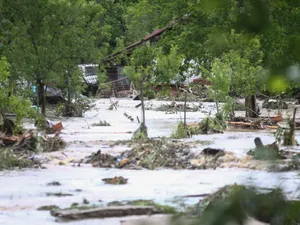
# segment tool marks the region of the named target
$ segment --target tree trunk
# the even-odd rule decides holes
[[[3,119],[2,132],[3,133],[7,136],[12,136],[13,134],[13,130],[15,125],[13,121],[7,118],[4,112],[1,112],[1,115]]]
[[[146,126],[145,119],[145,113],[144,98],[144,86],[145,85],[141,84],[140,96],[141,102],[142,118],[142,123],[145,127]]]
[[[45,84],[40,81],[38,81],[38,92],[39,106],[41,106],[41,111],[43,115],[46,115],[46,100],[45,89],[44,91]]]
[[[67,98],[66,111],[68,115],[70,111],[71,99],[71,92],[70,79],[69,77],[65,78],[67,79]]]
[[[293,118],[289,120],[289,130],[287,131],[285,131],[284,136],[284,140],[283,144],[286,146],[293,146],[297,145],[297,143],[295,137],[295,129],[296,129],[295,125],[295,121],[297,108],[294,108],[293,117]]]
[[[144,97],[144,87],[143,83],[141,83],[140,90],[141,109],[142,115],[142,120],[139,128],[134,132],[133,136],[133,140],[142,141],[144,141],[149,138],[148,137],[147,129],[145,121],[145,114]]]
[[[294,147],[297,143],[296,142],[295,136],[295,132],[296,128],[295,123],[297,108],[294,108],[293,117],[293,118],[290,125],[290,131],[291,139],[291,143]]]
[[[185,94],[184,109],[184,129],[186,133],[187,124],[186,121],[186,111],[187,97],[187,90],[185,90]]]
[[[247,117],[254,118],[258,118],[259,114],[258,116],[258,111],[256,105],[257,107],[256,100],[256,96],[254,95],[250,96],[247,96],[245,99],[246,116]]]

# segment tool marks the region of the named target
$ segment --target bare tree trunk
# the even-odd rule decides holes
[[[145,118],[145,114],[144,97],[144,87],[143,80],[140,86],[140,98],[141,102],[142,120],[140,126],[134,133],[133,136],[133,140],[145,141],[148,137],[146,123]]]
[[[69,114],[71,109],[70,110],[71,100],[71,91],[70,80],[69,76],[66,77],[67,81],[67,101],[66,110],[67,114]]]
[[[13,134],[13,130],[15,125],[13,121],[7,118],[4,112],[2,111],[1,110],[1,115],[3,119],[2,132],[3,133],[7,136],[12,136]]]
[[[295,125],[295,121],[297,108],[294,108],[293,117],[292,121],[289,123],[291,123],[290,126],[290,133],[291,141],[291,145],[294,146],[296,145],[295,132],[295,128],[296,130]]]
[[[39,104],[41,107],[41,111],[43,115],[46,115],[46,100],[45,89],[44,91],[45,84],[40,81],[38,81],[38,92]]]
[[[246,116],[247,117],[254,118],[258,118],[259,115],[258,114],[256,107],[256,96],[254,95],[250,96],[247,96],[245,99]]]
[[[187,126],[186,119],[186,111],[187,97],[187,92],[185,89],[185,94],[184,109],[184,130],[186,131]]]
[[[145,113],[144,98],[144,86],[142,82],[141,87],[140,96],[141,102],[142,118],[142,123],[145,127],[146,126],[145,119]]]

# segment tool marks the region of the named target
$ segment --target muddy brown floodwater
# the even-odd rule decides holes
[[[65,128],[61,137],[69,143],[63,154],[59,152],[41,154],[37,156],[48,163],[44,163],[47,169],[29,169],[0,172],[0,224],[9,225],[37,224],[50,225],[57,224],[48,211],[37,211],[38,207],[46,205],[56,205],[60,207],[68,207],[75,202],[81,203],[85,198],[92,204],[105,204],[112,201],[147,199],[160,203],[172,205],[177,205],[182,202],[188,205],[198,202],[199,198],[180,198],[180,196],[205,194],[213,192],[225,185],[236,183],[254,185],[264,188],[282,187],[289,198],[297,198],[300,194],[298,190],[300,183],[298,172],[292,172],[272,173],[268,172],[233,168],[227,169],[205,170],[172,170],[168,169],[152,170],[134,170],[93,168],[90,164],[78,166],[70,161],[81,159],[100,149],[105,153],[118,154],[129,149],[125,146],[119,146],[109,147],[107,142],[111,140],[129,140],[133,134],[127,132],[133,132],[139,125],[136,121],[132,122],[122,115],[125,112],[135,118],[140,115],[140,110],[134,107],[139,102],[130,100],[120,100],[118,110],[107,110],[109,106],[109,100],[97,100],[95,109],[86,113],[84,118],[62,119]],[[249,149],[254,147],[253,139],[259,136],[265,144],[274,143],[274,135],[269,131],[261,132],[225,132],[224,134],[204,135],[195,136],[185,141],[205,141],[203,146],[192,149],[196,152],[206,147],[221,148],[231,152],[240,157],[244,156]],[[169,114],[148,110],[146,114],[149,136],[154,137],[170,136],[183,114]],[[120,224],[121,220],[135,219],[139,217],[96,219],[68,222],[69,225]],[[205,103],[200,112],[187,112],[188,122],[193,122],[201,120],[210,112],[215,113],[214,103]],[[103,183],[102,178],[121,176],[128,178],[128,185],[108,185]],[[112,126],[102,127],[94,127],[90,125],[101,120],[109,122]],[[65,193],[69,196],[60,197],[50,195],[46,193]],[[58,181],[61,186],[50,186],[46,184],[53,181]],[[146,103],[159,106],[163,102],[151,101]],[[299,147],[295,147],[294,151],[299,151]],[[55,123],[61,119],[54,118]],[[296,137],[300,141],[298,131]]]

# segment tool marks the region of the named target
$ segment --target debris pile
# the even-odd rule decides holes
[[[154,207],[159,211],[162,213],[167,214],[173,214],[177,213],[177,209],[171,206],[158,204],[151,200],[134,200],[132,201],[116,201],[110,202],[106,205],[109,206],[150,206]]]
[[[173,114],[179,112],[183,112],[184,110],[184,104],[182,103],[176,103],[175,101],[171,101],[173,102],[169,104],[163,104],[155,109],[157,111],[165,111],[167,115],[168,114]],[[191,106],[188,103],[186,106],[186,112],[196,112],[200,109],[200,105],[198,105],[198,106],[192,103]]]
[[[281,152],[279,151],[279,147],[276,143],[276,142],[273,143],[268,145],[264,145],[259,137],[258,137],[254,139],[254,140],[256,148],[247,152],[248,155],[252,155],[254,159],[261,160],[272,160],[281,159],[285,159],[285,158]]]
[[[122,161],[126,160],[123,166],[127,166],[133,164],[136,166],[145,168],[149,169],[153,169],[162,167],[166,168],[183,169],[189,169],[193,168],[189,161],[193,156],[189,150],[189,145],[184,143],[176,142],[169,141],[165,139],[161,140],[150,140],[142,144],[133,145],[132,150],[122,153],[121,156]]]
[[[163,168],[186,169],[191,169],[195,168],[190,162],[194,155],[189,150],[190,146],[186,143],[177,142],[164,139],[160,140],[150,139],[143,143],[132,143],[132,149],[124,152],[120,155],[115,157],[108,154],[102,154],[100,150],[97,153],[93,154],[83,161],[85,163],[92,163],[93,167],[116,168],[129,168],[133,169],[140,168],[155,169],[165,167]]]
[[[200,154],[193,159],[191,161],[192,164],[198,168],[204,169],[208,169],[225,168],[232,167],[228,164],[236,164],[240,163],[241,159],[240,159],[232,154],[234,153],[227,152],[221,149],[207,148],[206,148],[202,150]]]
[[[101,180],[105,182],[105,184],[109,184],[120,185],[127,184],[128,179],[125,178],[121,176],[117,177],[119,176],[117,176],[113,178],[105,178]]]
[[[37,130],[29,130],[20,135],[8,136],[4,134],[0,135],[0,141],[1,145],[0,150],[0,169],[8,169],[16,167],[22,168],[27,167],[31,167],[35,165],[40,165],[40,162],[36,161],[34,156],[38,153],[43,152],[48,152],[57,151],[64,148],[66,146],[66,142],[58,136],[60,132],[63,127],[61,122],[51,126],[47,128],[47,133],[52,133],[52,135],[43,134]]]
[[[277,172],[281,172],[298,170],[300,167],[300,154],[296,152],[285,150],[284,151],[279,149],[279,147],[275,142],[271,144],[267,145],[263,145],[261,139],[257,137],[254,141],[256,146],[256,148],[248,151],[247,154],[252,156],[254,160],[267,160],[271,163],[267,166],[267,170]]]
[[[108,109],[109,110],[114,110],[115,109],[116,111],[119,106],[119,101],[112,101],[110,98],[110,105]]]
[[[83,160],[83,163],[90,163],[94,166],[92,167],[110,168],[114,168],[118,167],[118,158],[108,154],[102,154],[100,149],[95,153],[91,153],[93,154],[87,157],[87,158]]]
[[[148,215],[160,213],[162,213],[155,208],[156,207],[148,206],[116,206],[112,207],[98,207],[83,209],[58,209],[51,211],[51,215],[57,218],[62,221],[79,220],[83,219],[98,218],[116,217],[120,217],[138,215]]]
[[[134,121],[134,118],[126,113],[125,111],[123,114],[126,118],[132,122]]]
[[[267,129],[276,129],[279,127],[277,123],[282,121],[283,119],[281,115],[279,115],[275,117],[265,118],[262,117],[258,119],[252,118],[237,117],[233,118],[233,120],[227,122],[229,126],[234,126],[232,127],[243,129],[254,129],[258,130]]]
[[[189,149],[192,147],[199,146],[194,142],[182,142],[163,138],[162,140],[150,139],[144,142],[130,142],[131,150],[125,151],[120,155],[114,156],[107,154],[102,154],[100,150],[82,161],[84,163],[91,163],[94,167],[111,168],[141,169],[144,168],[153,170],[159,168],[186,169],[205,169],[228,168],[239,168],[278,172],[296,170],[300,167],[300,154],[297,154],[290,151],[279,151],[278,145],[276,149],[276,144],[266,145],[261,148],[256,149],[257,153],[250,149],[249,154],[242,157],[238,157],[234,153],[226,151],[222,149],[209,148],[205,148],[199,153],[193,152]],[[259,147],[260,146],[257,140],[256,141]]]

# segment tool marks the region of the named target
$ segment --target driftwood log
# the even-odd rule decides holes
[[[96,218],[117,217],[122,217],[136,215],[149,215],[161,213],[154,207],[150,206],[117,206],[115,207],[102,207],[83,210],[76,209],[64,210],[57,210],[51,211],[51,215],[61,220],[78,220],[90,218]]]

